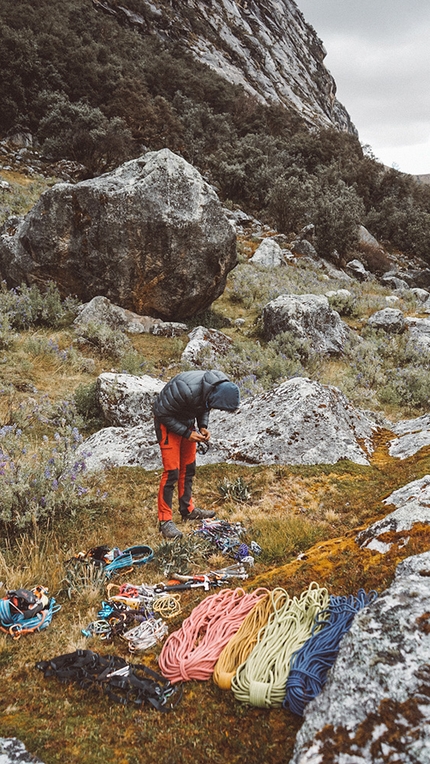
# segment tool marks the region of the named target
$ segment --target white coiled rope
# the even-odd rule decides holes
[[[314,581],[299,597],[291,599],[286,591],[280,588],[274,589],[272,593],[273,612],[264,628],[262,628],[256,644],[246,661],[239,666],[230,686],[237,700],[255,706],[265,708],[282,706],[285,695],[285,686],[289,671],[291,656],[310,638],[316,615],[326,609],[329,602],[329,595],[326,588],[321,588]]]

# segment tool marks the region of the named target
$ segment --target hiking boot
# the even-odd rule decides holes
[[[171,539],[182,538],[183,534],[176,526],[172,519],[167,521],[159,522],[159,529],[161,533],[165,539]]]
[[[206,519],[213,518],[216,514],[214,510],[204,510],[200,508],[196,507],[192,512],[187,514],[184,518],[185,521],[189,521],[200,520]]]

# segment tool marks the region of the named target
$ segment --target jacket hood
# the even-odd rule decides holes
[[[216,386],[207,399],[208,408],[229,411],[234,411],[238,409],[240,402],[240,393],[237,385],[230,381],[221,381]]]

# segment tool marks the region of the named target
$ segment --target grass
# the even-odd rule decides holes
[[[36,661],[81,648],[118,654],[157,669],[158,648],[132,658],[121,639],[113,644],[82,636],[81,630],[94,620],[107,591],[100,581],[91,576],[67,592],[67,559],[102,543],[122,549],[135,544],[148,544],[156,552],[154,560],[140,569],[118,575],[113,582],[153,583],[165,579],[164,572],[170,564],[157,529],[156,504],[160,472],[131,467],[114,469],[97,477],[99,490],[108,495],[77,520],[65,515],[56,526],[19,537],[15,534],[0,541],[0,596],[17,587],[46,586],[62,607],[46,631],[16,640],[0,634],[0,663],[3,681],[0,702],[0,737],[17,736],[47,764],[67,761],[73,764],[116,764],[228,762],[234,764],[284,764],[290,758],[301,719],[282,709],[265,710],[244,706],[211,682],[186,682],[182,702],[172,714],[161,715],[151,708],[138,709],[116,705],[106,697],[44,677],[35,668]],[[291,596],[300,594],[314,580],[334,594],[354,594],[359,588],[383,590],[390,584],[399,560],[427,549],[430,539],[427,526],[413,530],[404,548],[395,544],[387,555],[359,549],[354,540],[358,530],[388,513],[382,499],[401,486],[430,472],[430,447],[403,461],[392,459],[388,453],[389,432],[380,431],[369,467],[342,461],[335,465],[248,467],[232,463],[198,467],[195,483],[196,504],[215,509],[219,518],[245,525],[248,540],[255,540],[263,549],[243,586],[282,586]],[[78,388],[88,390],[102,371],[123,371],[123,359],[106,356],[85,344],[77,345],[71,327],[59,330],[33,329],[16,333],[12,343],[0,352],[0,423],[32,424],[34,449],[43,435],[53,438],[55,416],[74,416],[71,403]],[[258,271],[258,283],[248,284],[243,264],[231,275],[224,293],[206,314],[193,322],[218,322],[218,327],[236,341],[266,349],[256,326],[259,303],[276,289],[320,293],[343,286],[304,264],[275,276]],[[166,380],[181,370],[181,354],[187,340],[186,334],[176,339],[146,335],[132,336],[134,373],[148,373]],[[368,397],[354,385],[350,361],[346,356],[319,362],[303,370],[319,380],[350,391],[361,407],[377,403],[374,389],[368,389]],[[384,306],[387,291],[372,282],[354,287],[360,314],[344,318],[358,330],[369,312]],[[185,562],[195,572],[222,567],[233,562],[219,551],[194,547],[191,535],[182,546]],[[182,614],[169,625],[170,632],[178,627],[204,594],[196,590],[181,597]],[[379,407],[399,419],[411,412],[399,403]],[[245,257],[256,249],[256,241],[240,242]],[[86,432],[103,424],[93,417]],[[33,412],[44,412],[45,424]],[[240,326],[234,323],[237,318],[245,319]]]

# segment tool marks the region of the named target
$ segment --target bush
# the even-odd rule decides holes
[[[78,430],[68,425],[54,435],[55,446],[49,445],[46,435],[36,451],[32,450],[30,439],[17,425],[5,425],[0,430],[0,484],[1,488],[0,509],[0,527],[7,533],[19,533],[39,527],[46,528],[54,523],[72,517],[82,510],[91,508],[94,499],[84,477],[85,468],[85,456],[76,456],[75,452],[82,439]]]
[[[0,293],[0,312],[8,317],[11,327],[20,330],[36,326],[44,326],[54,328],[60,328],[71,324],[77,314],[78,302],[75,298],[67,297],[63,301],[56,285],[52,282],[49,283],[45,292],[41,292],[37,285],[28,286],[24,284],[8,291],[6,283],[2,281]]]
[[[92,321],[79,327],[80,334],[78,339],[82,342],[88,344],[92,347],[102,356],[107,356],[119,361],[124,355],[132,350],[132,345],[129,339],[123,331],[111,328],[107,323]]]

